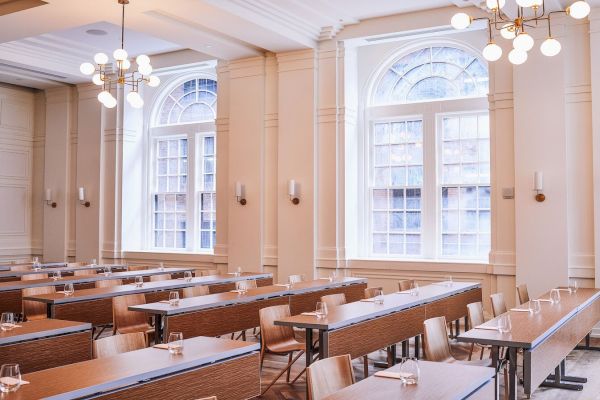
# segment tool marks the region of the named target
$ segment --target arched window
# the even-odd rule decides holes
[[[443,45],[422,47],[386,62],[387,67],[373,81],[371,92],[365,96],[365,112],[369,131],[365,133],[368,143],[363,154],[366,176],[358,181],[368,185],[364,198],[368,200],[359,224],[368,236],[359,241],[365,248],[358,251],[368,257],[384,257],[433,259],[446,258],[487,260],[491,242],[490,209],[490,143],[487,95],[489,83],[487,67],[476,55],[461,48]]]
[[[202,77],[194,77],[183,80],[159,99],[154,121],[150,129],[152,170],[150,182],[151,223],[149,235],[149,247],[156,249],[174,249],[192,251],[212,251],[216,238],[216,145],[215,128],[217,93],[217,82],[213,79]]]

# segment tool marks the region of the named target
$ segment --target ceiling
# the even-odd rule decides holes
[[[151,55],[177,53],[177,57],[165,57],[163,61],[172,60],[193,62],[209,59],[234,59],[259,55],[266,51],[279,52],[305,48],[316,48],[319,41],[334,37],[343,29],[366,19],[441,7],[479,5],[482,0],[170,0],[130,0],[126,13],[125,47],[131,56],[143,53]],[[47,4],[31,8],[31,0],[11,0],[17,3],[23,2],[23,10],[2,16],[2,29],[0,33],[0,81],[37,88],[44,88],[67,83],[78,83],[88,80],[79,73],[78,68],[83,61],[90,61],[97,51],[111,52],[119,46],[121,9],[116,0],[45,0]],[[545,0],[557,7],[570,0]]]

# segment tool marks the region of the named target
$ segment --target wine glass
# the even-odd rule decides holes
[[[236,289],[239,295],[245,295],[247,291],[247,282],[245,281],[240,281],[236,282]]]
[[[135,286],[138,287],[142,287],[144,282],[142,276],[136,276],[135,279]]]
[[[175,355],[179,355],[183,353],[184,346],[183,337],[183,333],[181,332],[172,332],[169,334],[168,343],[168,347],[169,353]]]
[[[452,276],[446,276],[445,278],[445,282],[447,287],[452,287],[453,285],[453,281]]]
[[[243,270],[241,266],[238,266],[236,270],[235,276],[239,276],[238,277],[242,275]]]
[[[41,264],[40,266],[39,258],[37,257],[33,257],[33,270],[38,271],[41,269]]]
[[[402,380],[403,385],[413,385],[418,383],[420,375],[420,370],[417,358],[406,358],[401,365],[400,369],[400,373]]]
[[[15,322],[14,315],[12,312],[3,312],[1,316],[0,323],[0,329],[3,331],[9,331],[15,328]]]
[[[418,296],[419,294],[419,286],[417,282],[412,282],[410,286],[410,294],[413,296]]]
[[[376,294],[374,298],[374,303],[377,304],[381,305],[384,304],[384,294],[382,289],[376,291]]]
[[[39,263],[39,257],[36,256],[32,258],[32,262],[35,264]]]
[[[575,293],[577,292],[578,288],[578,284],[577,280],[573,279],[572,278],[569,282],[569,292],[574,294]]]
[[[112,274],[112,269],[110,265],[106,265],[104,269],[104,272],[105,276],[108,276]]]
[[[73,283],[67,283],[64,285],[64,289],[63,289],[65,296],[70,296],[74,294],[74,288]]]
[[[559,303],[561,299],[560,297],[560,293],[558,289],[552,289],[550,293],[551,300],[553,304],[557,304]]]
[[[58,270],[53,273],[52,278],[55,281],[60,280],[62,277],[61,272],[62,271]]]
[[[92,260],[91,258],[90,265],[92,266],[96,266],[97,262],[97,259],[93,258]]]
[[[159,264],[159,271],[164,271],[164,264],[165,263],[161,262]]]
[[[179,292],[177,291],[171,291],[169,294],[169,304],[172,306],[178,306],[179,304]]]
[[[508,314],[504,314],[499,317],[498,322],[498,331],[501,333],[507,333],[511,332],[512,328],[512,325],[510,317]]]
[[[184,274],[184,280],[188,282],[191,282],[192,280],[192,272],[190,271],[185,271]]]
[[[541,309],[541,305],[539,300],[535,299],[530,301],[530,309],[533,314],[537,314],[540,313]]]
[[[0,392],[5,393],[14,392],[20,388],[21,382],[21,376],[20,369],[18,364],[3,364],[0,368]]]
[[[315,312],[318,318],[321,319],[326,317],[328,313],[328,311],[327,304],[324,302],[317,302]]]

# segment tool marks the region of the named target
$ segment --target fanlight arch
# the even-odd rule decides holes
[[[186,80],[174,88],[163,98],[155,115],[154,126],[163,126],[190,123],[208,122],[216,120],[217,100],[217,82],[209,78],[194,78]]]

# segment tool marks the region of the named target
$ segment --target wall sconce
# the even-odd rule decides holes
[[[239,204],[243,206],[247,204],[247,201],[245,197],[245,186],[240,182],[236,182],[235,189],[235,193],[236,199]]]
[[[290,198],[290,200],[294,205],[298,205],[300,203],[300,199],[297,192],[296,187],[296,183],[293,179],[289,181],[288,186],[288,194]]]
[[[47,205],[53,207],[51,208],[55,208],[57,207],[57,203],[52,200],[52,190],[49,188],[46,189],[45,197],[45,201]]]
[[[80,204],[85,206],[86,207],[90,207],[91,203],[90,202],[86,200],[84,187],[80,187],[78,192],[78,196]]]
[[[538,202],[544,202],[546,198],[544,194],[543,193],[543,173],[538,171],[537,170],[534,174],[534,190],[536,193],[535,200]]]

